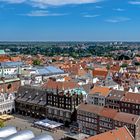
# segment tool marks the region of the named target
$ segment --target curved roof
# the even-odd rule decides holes
[[[36,137],[30,140],[54,140],[52,136],[46,134],[42,134],[42,135]]]
[[[15,127],[11,126],[6,126],[8,127],[1,128],[0,131],[0,138],[4,138],[14,134],[18,132],[17,131]]]
[[[24,131],[20,131],[15,134],[12,135],[6,138],[5,140],[29,140],[35,137],[32,131],[28,130],[22,130]]]

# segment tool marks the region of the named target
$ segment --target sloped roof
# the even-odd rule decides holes
[[[110,90],[111,89],[107,87],[103,87],[95,86],[90,92],[90,94],[97,94],[98,93],[103,96],[107,96],[109,94]]]
[[[128,127],[123,126],[125,127],[123,127],[116,129],[103,133],[102,133],[98,135],[93,136],[87,139],[88,140],[127,140],[125,139],[130,140],[134,140],[133,136],[131,134],[127,128]]]
[[[4,50],[0,50],[0,55],[5,55],[6,54]]]
[[[69,81],[67,82],[58,82],[50,80],[49,81],[45,83],[42,87],[45,89],[54,89],[65,90],[77,88],[79,87],[78,83]]]

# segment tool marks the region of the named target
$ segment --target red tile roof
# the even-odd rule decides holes
[[[115,129],[101,134],[93,136],[87,139],[88,140],[134,140],[133,136],[131,134],[127,128],[128,127],[123,127],[121,128]]]
[[[91,88],[90,94],[94,94],[98,93],[102,95],[103,96],[107,96],[111,90],[109,90],[111,89],[107,87],[103,87],[95,86],[92,90]]]
[[[108,72],[105,68],[95,68],[93,71],[93,77],[100,77],[105,78],[107,76]]]
[[[139,93],[135,93],[127,92],[127,94],[125,94],[125,97],[124,95],[121,101],[133,103],[138,104],[140,104],[140,94]]]
[[[71,89],[78,88],[79,87],[78,83],[74,82],[68,82],[70,81],[66,82],[58,82],[50,80],[47,82],[43,84],[45,85],[41,86],[46,89],[55,89],[64,90],[68,89],[66,90]]]

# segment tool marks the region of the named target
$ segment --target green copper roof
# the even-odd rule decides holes
[[[4,50],[0,50],[0,55],[4,55],[5,53],[5,51]]]
[[[80,88],[75,88],[77,89],[72,89],[74,90],[70,92],[73,94],[73,93],[77,93],[78,95],[83,94],[81,95],[86,95],[87,93],[83,90]]]

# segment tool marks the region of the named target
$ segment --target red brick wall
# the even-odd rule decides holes
[[[20,85],[20,81],[14,81],[16,82],[12,82],[1,84],[0,85],[0,93],[2,90],[3,88],[3,92],[10,93],[17,91]],[[8,88],[9,86],[9,90]],[[11,86],[10,87],[10,85],[11,85]]]

